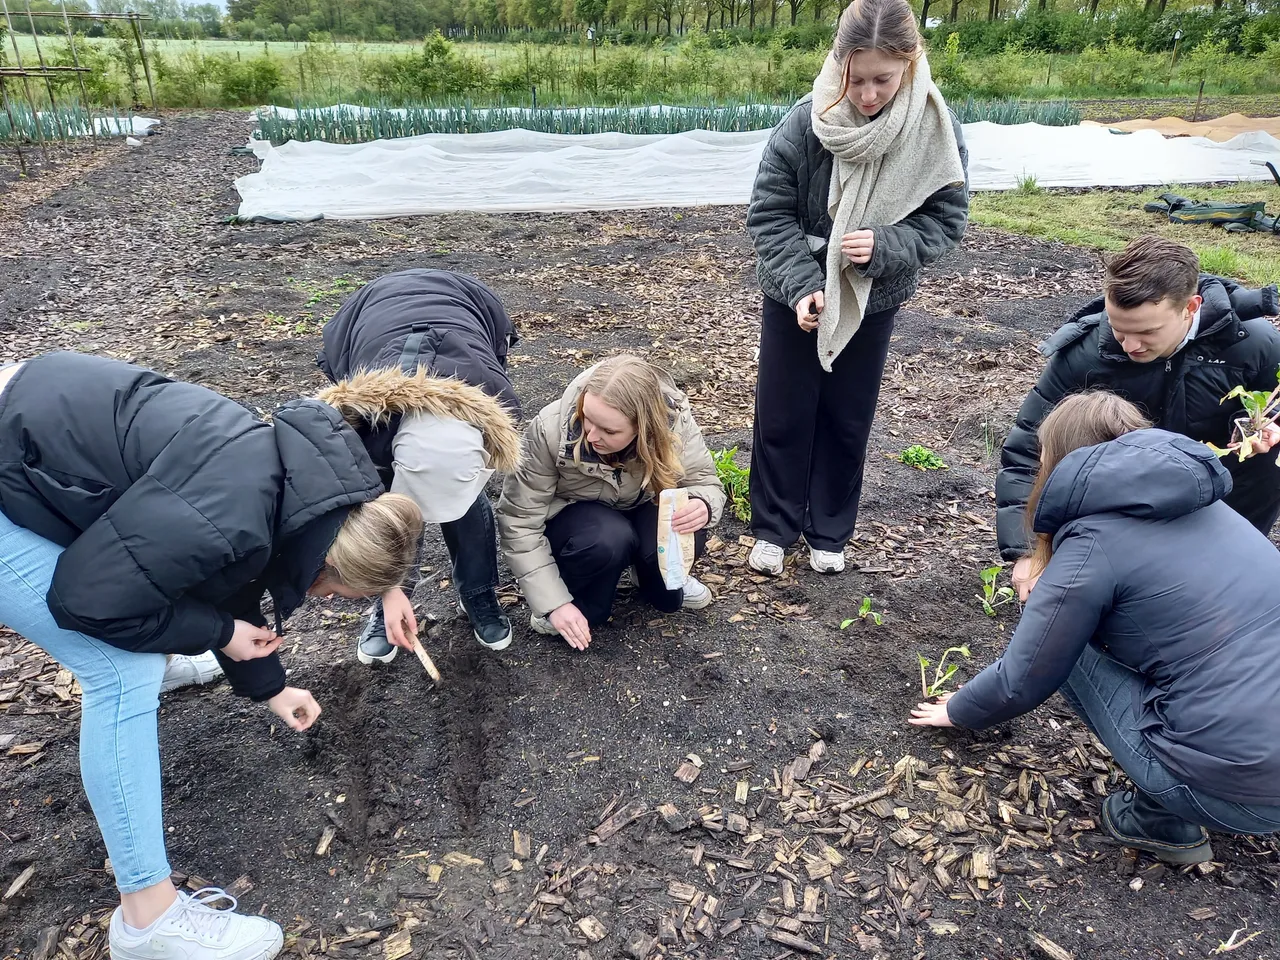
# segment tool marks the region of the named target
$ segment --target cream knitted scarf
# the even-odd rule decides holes
[[[827,249],[825,304],[816,339],[820,363],[826,372],[857,331],[865,313],[873,280],[860,274],[841,252],[841,238],[849,232],[897,223],[917,210],[934,192],[964,182],[964,171],[946,103],[933,82],[923,53],[891,102],[874,120],[863,117],[847,98],[842,98],[843,70],[830,54],[813,86],[812,125],[817,138],[834,157],[828,202],[833,227]]]

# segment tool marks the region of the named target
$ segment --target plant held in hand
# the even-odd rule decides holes
[[[1237,453],[1239,461],[1244,461],[1258,452],[1267,452],[1271,446],[1262,439],[1267,428],[1275,426],[1280,413],[1280,386],[1270,392],[1261,390],[1251,391],[1239,384],[1222,398],[1222,402],[1236,398],[1240,399],[1247,416],[1236,418],[1230,444],[1225,450],[1210,443],[1206,444],[1218,457],[1224,457],[1233,452]],[[1280,382],[1280,369],[1276,379]]]

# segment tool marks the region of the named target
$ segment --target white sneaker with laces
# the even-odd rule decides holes
[[[783,573],[785,553],[783,547],[765,540],[757,539],[749,555],[748,562],[750,568],[760,573],[772,576],[777,576]]]
[[[193,685],[203,685],[223,676],[223,670],[212,650],[195,656],[177,654],[169,655],[160,689],[162,693]]]
[[[109,946],[111,960],[269,960],[278,954],[283,944],[283,932],[277,924],[264,918],[234,913],[237,900],[219,888],[208,887],[189,895],[179,890],[177,900],[154,924],[141,934],[127,934],[121,908],[117,908],[110,921]],[[212,904],[226,900],[231,906],[227,909],[217,909]]]
[[[703,609],[712,603],[714,599],[709,588],[693,577],[687,577],[683,590],[682,610],[699,610]]]
[[[825,574],[834,574],[843,572],[845,568],[845,557],[843,552],[829,552],[810,547],[810,567],[817,572]]]

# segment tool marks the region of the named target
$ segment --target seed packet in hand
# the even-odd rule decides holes
[[[661,492],[658,507],[657,547],[659,566],[667,590],[679,589],[684,586],[693,564],[695,553],[695,534],[679,534],[673,529],[672,518],[689,504],[688,490],[670,489]]]

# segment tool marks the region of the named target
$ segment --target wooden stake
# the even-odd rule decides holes
[[[442,677],[432,659],[427,653],[416,636],[413,638],[413,651],[432,680],[439,687],[442,683]]]

